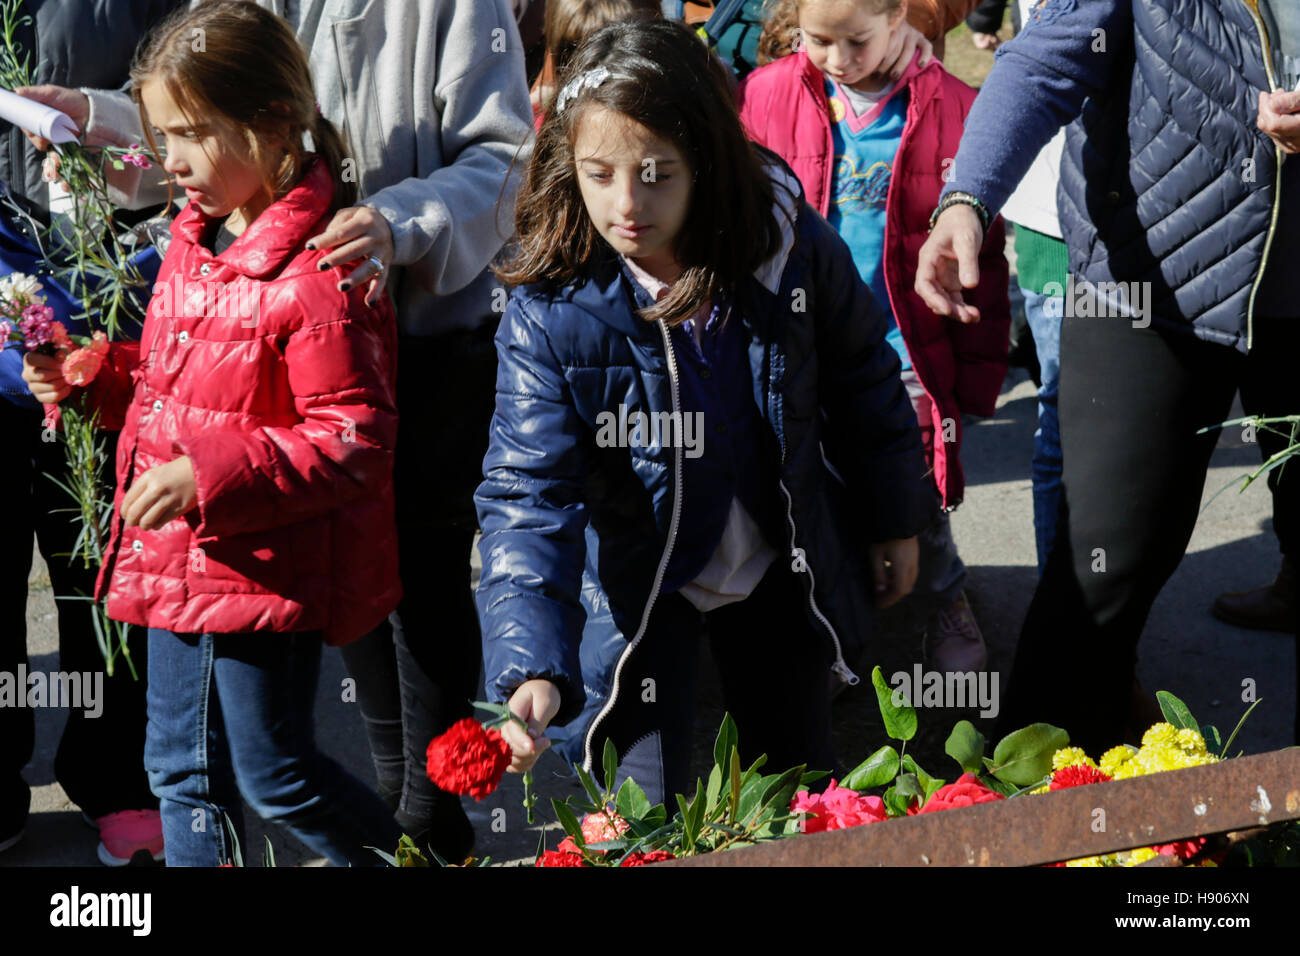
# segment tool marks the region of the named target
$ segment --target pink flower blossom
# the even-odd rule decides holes
[[[611,811],[606,811],[601,813],[589,814],[583,818],[581,825],[584,842],[588,844],[610,841],[614,840],[629,829],[629,824],[621,816]]]
[[[886,820],[889,816],[880,797],[859,794],[853,790],[839,787],[833,778],[826,791],[820,794],[804,791],[797,793],[791,801],[790,811],[808,815],[803,824],[804,832],[810,833],[847,828]]]
[[[69,384],[75,386],[84,386],[90,384],[99,372],[104,362],[104,354],[87,347],[75,349],[67,355],[62,364],[62,372],[64,380]]]

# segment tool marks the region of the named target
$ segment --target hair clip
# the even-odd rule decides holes
[[[607,67],[600,66],[585,72],[568,83],[559,93],[556,102],[557,113],[562,113],[568,104],[579,96],[583,89],[593,89],[598,87],[613,75]]]

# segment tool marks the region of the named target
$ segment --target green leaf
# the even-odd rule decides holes
[[[265,844],[263,862],[263,867],[276,867],[275,856],[273,848],[269,836],[264,835]]]
[[[912,798],[919,798],[924,796],[924,790],[916,774],[912,773],[902,773],[898,777],[893,788],[896,796],[907,798],[910,804]]]
[[[645,815],[643,819],[644,823],[650,826],[662,827],[666,823],[667,817],[666,807],[662,804],[655,804]]]
[[[409,835],[403,834],[399,842],[394,858],[394,867],[421,867],[428,868],[431,864]]]
[[[727,819],[733,822],[737,821],[737,817],[739,806],[739,799],[741,790],[742,774],[738,749],[732,749],[731,754],[729,810]]]
[[[705,801],[705,805],[710,809],[715,807],[722,790],[723,778],[721,765],[715,764],[710,771],[707,786]]]
[[[1222,743],[1218,729],[1215,726],[1206,724],[1199,729],[1206,743],[1208,752],[1213,753],[1219,752],[1222,748]]]
[[[961,720],[953,728],[945,744],[945,753],[954,759],[964,772],[979,774],[984,768],[982,761],[986,740],[969,720]]]
[[[723,718],[714,746],[714,765],[725,768],[730,765],[730,751],[736,748],[738,744],[738,732],[734,721],[728,712]]]
[[[620,787],[615,802],[619,815],[630,822],[634,820],[644,820],[651,807],[650,803],[644,791],[634,780],[628,777]]]
[[[882,799],[888,814],[892,817],[899,817],[906,816],[908,807],[909,799],[898,794],[895,787],[890,786],[885,792]]]
[[[567,835],[571,837],[580,849],[585,846],[580,823],[577,818],[567,804],[551,797],[551,802],[556,818]]]
[[[1068,733],[1062,729],[1045,723],[1035,723],[1009,734],[998,743],[994,752],[991,769],[993,775],[1001,781],[1018,786],[1026,786],[1051,772],[1051,760],[1055,751],[1068,745],[1069,740]]]
[[[1263,698],[1259,698],[1245,711],[1220,752],[1220,758],[1226,758],[1228,753],[1229,748],[1233,742],[1251,713],[1263,700]]]
[[[1156,693],[1156,697],[1163,715],[1168,722],[1178,729],[1186,729],[1199,730],[1198,725],[1187,706],[1173,694],[1163,690]]]
[[[943,786],[946,781],[938,778],[928,778],[923,783],[924,792],[922,805],[927,802],[931,795]]]
[[[784,818],[788,815],[790,802],[799,785],[800,779],[805,768],[801,765],[786,771],[773,779],[767,786],[763,794],[755,820],[759,827],[759,832],[768,831],[769,835],[776,835],[772,830],[774,817]]]
[[[831,775],[829,771],[805,771],[801,778],[800,785],[806,787]]]
[[[471,701],[472,707],[495,714],[499,717],[508,718],[512,718],[513,714],[507,705],[480,701]]]
[[[903,756],[900,763],[901,770],[905,772],[910,772],[916,776],[923,791],[927,789],[934,779],[917,764],[912,755],[908,754]]]
[[[614,781],[619,778],[619,748],[615,747],[614,742],[606,737],[604,741],[604,752],[601,757],[604,764],[604,793],[614,793]]]
[[[916,712],[909,702],[903,705],[896,705],[893,701],[894,690],[887,685],[879,666],[875,666],[872,673],[872,682],[875,688],[879,708],[887,733],[891,738],[903,741],[910,740],[915,734],[917,726]]]
[[[579,779],[587,795],[591,802],[590,806],[586,808],[587,812],[597,812],[603,809],[603,794],[589,773],[580,766],[575,765]]]
[[[899,756],[893,745],[884,745],[846,775],[840,786],[858,791],[885,785],[897,775],[900,765]]]

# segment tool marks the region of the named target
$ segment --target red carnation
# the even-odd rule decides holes
[[[443,791],[458,795],[469,795],[479,800],[493,792],[497,787],[512,758],[511,749],[497,729],[485,728],[474,718],[463,718],[455,723],[444,733],[430,742],[427,752],[427,772],[430,779]]]
[[[558,849],[551,851],[545,851],[535,864],[536,867],[579,867],[587,865],[580,853],[572,852],[567,852]]]
[[[643,853],[637,851],[628,855],[618,864],[622,867],[643,866],[676,858],[671,852],[664,850],[658,850]]]
[[[944,786],[935,791],[921,808],[909,807],[908,816],[970,806],[1005,799],[1003,795],[989,789],[979,782],[977,776],[969,772],[964,774],[955,782]]]
[[[1048,789],[1052,791],[1097,783],[1111,781],[1111,777],[1097,768],[1080,764],[1060,768],[1053,773]]]

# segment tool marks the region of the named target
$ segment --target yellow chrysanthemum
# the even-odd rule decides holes
[[[1203,755],[1207,753],[1205,740],[1199,731],[1187,727],[1178,731],[1176,735],[1176,745],[1185,752],[1193,754]]]
[[[1107,751],[1101,758],[1099,764],[1099,769],[1113,777],[1119,777],[1118,771],[1133,758],[1136,752],[1131,746],[1121,744]]]
[[[1120,855],[1122,856],[1124,866],[1137,866],[1159,855],[1156,850],[1150,847],[1145,847],[1132,850]]]
[[[1070,766],[1083,765],[1096,768],[1097,764],[1090,758],[1082,748],[1076,747],[1066,747],[1055,752],[1052,759],[1052,767],[1054,771]]]
[[[1161,722],[1153,725],[1145,732],[1142,738],[1143,748],[1171,743],[1174,741],[1177,732],[1173,725],[1167,722]]]
[[[1050,783],[1028,791],[1031,794],[1041,794],[1046,793],[1050,791]]]
[[[1104,854],[1104,855],[1088,857],[1071,860],[1066,862],[1066,867],[1091,867],[1095,868],[1108,867],[1112,867],[1118,865],[1117,854]]]

